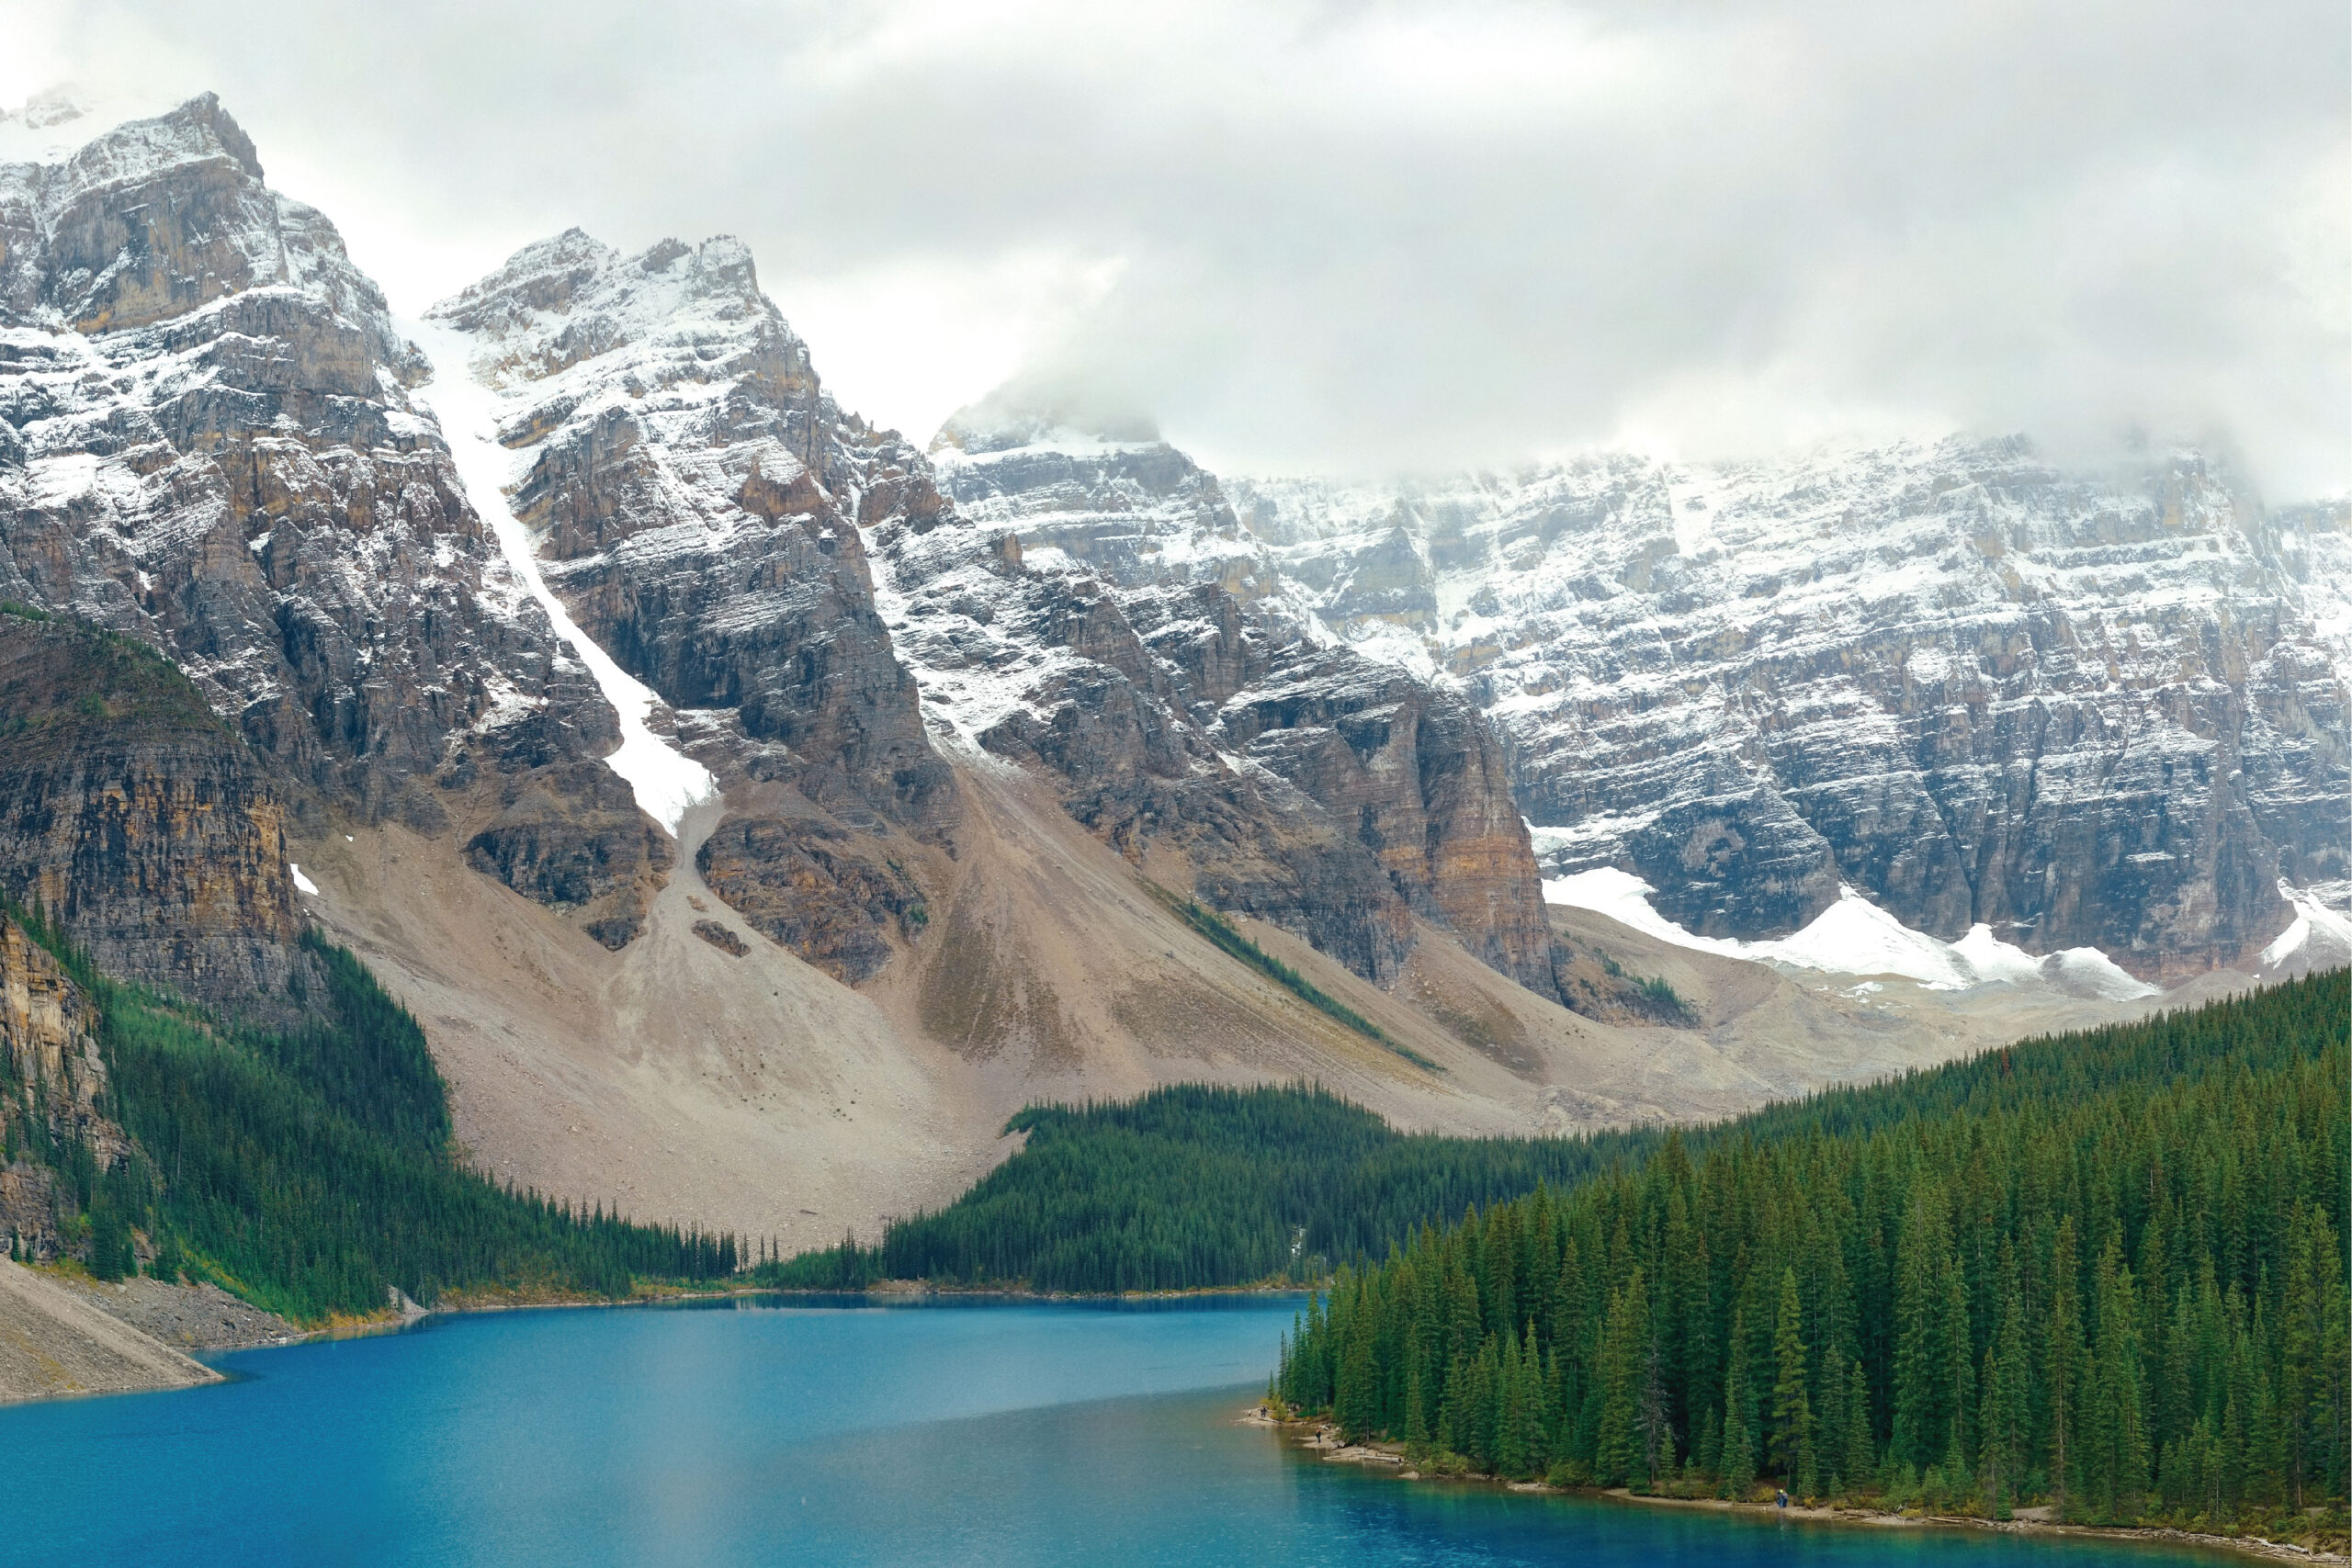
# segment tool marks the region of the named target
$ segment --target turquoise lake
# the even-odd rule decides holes
[[[1739,1518],[1468,1486],[1407,1483],[1300,1456],[1235,1418],[1263,1382],[1296,1300],[1239,1297],[1167,1303],[780,1304],[773,1302],[476,1314],[374,1337],[216,1357],[238,1382],[199,1390],[0,1409],[0,1562],[51,1564],[948,1564],[984,1568],[1019,1564],[1579,1565],[1583,1568],[1895,1563],[1931,1568],[2148,1568],[2228,1561],[2199,1552],[1940,1530],[1879,1530]]]

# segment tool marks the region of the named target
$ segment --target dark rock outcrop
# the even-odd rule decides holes
[[[211,1004],[271,1012],[289,1010],[288,984],[305,964],[284,836],[287,805],[266,760],[206,705],[199,692],[163,658],[133,639],[59,619],[40,620],[0,610],[0,885],[25,904],[38,900],[109,974],[178,989]]]
[[[567,915],[607,949],[621,949],[642,930],[646,910],[675,858],[670,838],[638,808],[629,785],[601,762],[550,763],[506,777],[500,815],[469,839],[464,849],[469,863],[535,900]]]
[[[758,931],[843,982],[854,984],[875,975],[894,953],[890,937],[910,940],[928,923],[928,908],[922,889],[903,867],[877,851],[870,836],[852,833],[820,815],[794,818],[736,814],[726,817],[697,851],[697,870],[712,890]]]

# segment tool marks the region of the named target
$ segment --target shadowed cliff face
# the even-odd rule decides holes
[[[0,884],[26,903],[38,898],[111,974],[175,988],[217,1006],[289,1011],[288,980],[310,962],[299,951],[300,919],[286,859],[284,801],[263,758],[207,707],[196,688],[149,648],[88,627],[0,611]]]

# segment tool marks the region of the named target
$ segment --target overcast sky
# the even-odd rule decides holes
[[[1219,466],[1362,472],[1496,463],[1619,444],[1690,457],[1736,455],[1839,433],[2026,430],[2055,451],[2092,454],[2130,428],[2234,439],[2275,500],[2344,490],[2352,412],[2352,25],[2343,0],[1888,4],[1888,0],[1604,0],[1595,5],[1077,4],[910,0],[869,4],[77,4],[0,0],[0,106],[61,78],[165,100],[211,87],[255,139],[274,185],[323,208],[401,310],[413,311],[486,272],[519,244],[575,223],[618,246],[737,233],[844,402],[917,437],[1007,378],[1093,408],[1155,414],[1169,436]]]

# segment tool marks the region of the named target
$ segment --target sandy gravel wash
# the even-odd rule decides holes
[[[220,1381],[220,1375],[35,1272],[15,1263],[0,1260],[0,1404],[74,1394],[184,1387]]]

